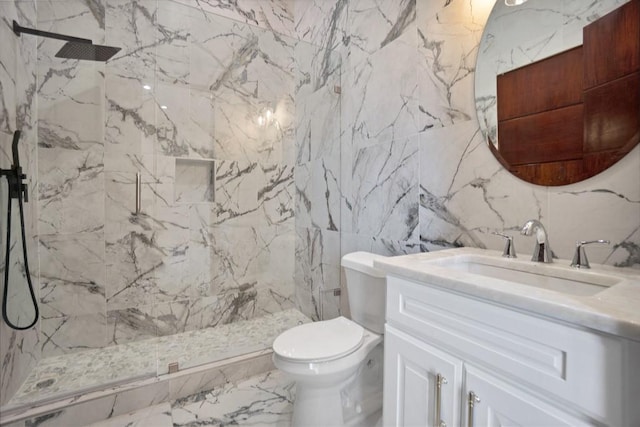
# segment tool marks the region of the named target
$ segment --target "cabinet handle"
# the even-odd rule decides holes
[[[447,380],[442,374],[436,374],[436,382],[435,405],[435,416],[434,427],[446,427],[446,423],[441,420],[441,393],[442,385],[447,384]]]
[[[474,421],[474,409],[475,403],[480,403],[480,398],[472,391],[470,391],[468,395],[468,423],[467,427],[473,427]]]

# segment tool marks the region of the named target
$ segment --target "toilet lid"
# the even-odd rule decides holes
[[[339,358],[356,350],[363,342],[364,329],[356,323],[343,317],[339,317],[334,319],[300,325],[284,332],[276,338],[273,344],[273,349],[275,353],[284,358],[300,361],[315,361]]]

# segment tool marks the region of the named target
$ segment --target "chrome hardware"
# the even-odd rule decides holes
[[[446,378],[440,374],[436,374],[436,382],[435,405],[435,414],[434,427],[446,427],[446,423],[441,419],[441,393],[442,385],[448,383]]]
[[[467,427],[473,427],[474,421],[474,407],[476,403],[480,403],[481,401],[479,397],[472,391],[470,391],[468,395],[468,423]]]
[[[141,213],[141,193],[142,187],[141,189],[142,182],[141,175],[140,173],[136,173],[136,177],[135,190],[136,191],[135,198],[135,214],[137,215]]]
[[[173,362],[168,364],[168,373],[170,374],[175,373],[179,371],[179,366],[178,362]]]
[[[582,268],[589,269],[590,265],[586,255],[586,252],[584,248],[585,245],[596,243],[606,244],[610,244],[610,240],[594,240],[590,241],[580,241],[576,242],[576,248],[573,259],[570,265],[575,268]]]
[[[503,250],[502,257],[511,258],[517,258],[515,247],[513,242],[513,238],[514,237],[503,234],[497,232],[493,232],[493,234],[501,237],[505,239],[505,245]]]
[[[546,231],[543,225],[538,220],[532,219],[525,223],[521,230],[521,234],[528,236],[531,236],[534,232],[536,236],[536,242],[531,261],[537,262],[552,263],[553,261],[552,253]]]

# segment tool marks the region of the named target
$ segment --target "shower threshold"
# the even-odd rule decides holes
[[[176,372],[176,368],[181,370],[261,351],[270,351],[273,340],[282,332],[299,324],[310,322],[309,318],[294,308],[261,317],[203,329],[97,349],[46,358],[41,360],[3,410],[11,410],[27,406],[31,407],[119,385]]]

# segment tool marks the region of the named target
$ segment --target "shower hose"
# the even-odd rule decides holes
[[[24,215],[19,163],[17,157],[17,144],[20,133],[16,132],[13,145],[15,165],[7,176],[9,187],[9,191],[7,215],[7,226],[6,247],[4,275],[4,284],[2,306],[2,316],[7,325],[16,330],[25,330],[29,329],[35,325],[39,317],[39,311],[34,291],[28,264]],[[19,326],[11,322],[7,314],[10,262],[11,234],[12,202],[13,195],[17,193],[21,227],[22,247],[23,251],[25,273],[32,302],[34,309],[34,317],[32,322],[26,326]]]

